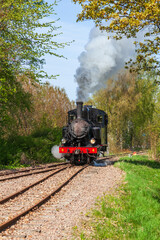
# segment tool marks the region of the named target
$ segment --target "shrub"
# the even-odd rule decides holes
[[[7,139],[1,139],[0,142],[0,164],[7,165],[19,164],[23,163],[24,164],[45,163],[55,161],[55,160],[51,153],[51,149],[53,145],[59,145],[59,144],[61,137],[61,129],[59,128],[52,129],[46,128],[42,128],[44,129],[38,129],[28,136],[11,136]]]

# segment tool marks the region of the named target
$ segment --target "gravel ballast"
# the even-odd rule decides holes
[[[0,239],[7,239],[12,240],[16,239],[53,240],[66,239],[71,240],[73,237],[73,227],[78,226],[84,218],[86,213],[93,207],[97,197],[102,195],[106,192],[114,191],[115,188],[121,184],[124,174],[120,169],[110,165],[105,167],[98,167],[90,166],[83,171],[66,186],[57,194],[53,197],[44,205],[35,211],[30,213],[24,217],[19,220],[16,225],[13,226],[0,234]]]

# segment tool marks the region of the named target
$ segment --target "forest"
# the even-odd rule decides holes
[[[156,81],[157,76],[144,73],[137,75],[137,73],[131,73],[128,71],[123,71],[118,74],[117,80],[109,79],[106,84],[106,88],[103,89],[95,93],[89,101],[89,103],[107,112],[109,120],[109,125],[108,129],[109,137],[109,146],[110,150],[114,152],[126,149],[136,150],[143,149],[148,149],[152,156],[158,159],[160,155],[160,141],[159,137],[160,129],[160,90],[159,86]]]
[[[56,50],[64,47],[67,43],[57,43],[54,39],[57,34],[58,27],[55,27],[55,21],[45,22],[41,20],[55,13],[54,8],[57,3],[53,1],[53,5],[42,0],[38,1],[34,0],[29,1],[19,0],[0,1],[0,92],[0,164],[15,166],[54,161],[53,156],[51,154],[51,147],[55,144],[59,144],[61,137],[61,128],[65,123],[67,111],[72,108],[72,104],[66,94],[64,89],[55,88],[43,79],[55,79],[55,76],[48,76],[43,69],[43,65],[45,62],[44,55],[49,54],[59,58],[63,56],[57,54]],[[40,29],[44,29],[43,33]]]

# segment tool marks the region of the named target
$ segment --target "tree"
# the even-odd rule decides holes
[[[82,7],[82,12],[78,16],[78,20],[81,21],[87,19],[92,19],[99,28],[113,34],[112,35],[118,40],[124,37],[130,38],[133,37],[133,38],[137,37],[137,33],[142,32],[144,39],[139,40],[135,41],[136,48],[137,54],[136,61],[134,61],[131,58],[129,62],[134,70],[135,66],[137,71],[142,69],[148,71],[156,69],[157,74],[160,74],[160,64],[159,60],[160,50],[160,39],[159,35],[160,31],[160,0],[144,0],[140,1],[138,0],[134,1],[114,0],[73,0],[74,3],[78,2]]]
[[[13,126],[14,126],[14,131],[16,130],[15,125],[18,112],[21,111],[22,113],[26,111],[26,110],[30,110],[31,106],[31,97],[30,93],[25,92],[20,81],[17,81],[17,78],[8,66],[8,68],[1,69],[0,76],[0,137],[1,137],[10,131]]]
[[[15,119],[15,116],[19,111],[22,112],[29,109],[31,104],[30,99],[30,94],[24,91],[22,84],[26,75],[28,79],[37,80],[37,81],[44,77],[50,77],[42,69],[42,67],[45,62],[43,58],[45,54],[49,54],[60,57],[56,52],[57,49],[66,45],[61,43],[60,44],[55,41],[57,27],[54,27],[55,21],[47,22],[45,18],[55,13],[53,8],[56,4],[56,1],[49,5],[46,1],[42,0],[1,0],[0,3],[0,129],[4,128],[4,124],[8,128],[11,121]]]
[[[150,132],[151,148],[151,152],[154,158],[159,159],[160,161],[160,90],[159,88],[155,97],[155,110],[153,115],[153,119],[149,126],[148,127],[148,131]]]
[[[149,134],[148,127],[152,121],[155,107],[155,98],[157,87],[153,79],[149,76],[143,75],[138,77],[135,73],[130,74],[129,72],[125,72],[118,75],[117,82],[111,79],[107,81],[107,85],[105,89],[98,91],[89,102],[99,108],[107,112],[109,120],[108,130],[109,136],[109,141],[113,140],[111,145],[116,145],[116,148],[124,148],[142,146],[143,144],[147,145],[147,138]]]
[[[28,110],[24,112],[24,111],[19,110],[15,117],[16,122],[14,125],[14,129],[16,125],[17,127],[17,132],[22,135],[26,135],[31,133],[32,132],[37,129],[52,128],[57,128],[63,127],[66,123],[67,112],[71,109],[73,108],[73,104],[68,98],[64,90],[56,87],[51,86],[48,82],[44,84],[37,83],[33,85],[31,81],[26,81],[23,85],[23,90],[31,95],[30,100],[32,104],[32,107]]]
[[[25,71],[26,75],[29,69],[30,75],[32,71],[32,73],[41,77],[47,75],[41,69],[42,65],[45,63],[43,58],[45,54],[49,54],[61,57],[56,53],[56,49],[60,47],[64,47],[65,44],[60,44],[53,40],[58,35],[54,32],[59,28],[53,25],[55,21],[50,22],[46,22],[45,18],[52,14],[56,14],[54,12],[53,6],[56,5],[56,1],[50,5],[43,0],[2,0],[0,4],[0,63],[3,63],[3,67],[6,64],[15,71],[15,74],[20,73]],[[43,31],[41,30],[43,27]]]

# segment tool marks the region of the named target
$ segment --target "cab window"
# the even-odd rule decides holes
[[[101,124],[102,122],[103,124],[103,116],[102,115],[98,115],[97,118],[97,122]]]

